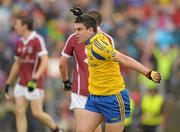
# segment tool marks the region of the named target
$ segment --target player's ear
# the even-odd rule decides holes
[[[28,30],[28,26],[25,24],[21,26],[24,27],[22,28]]]
[[[94,33],[94,31],[92,27],[91,26],[88,30],[90,31],[88,32]]]

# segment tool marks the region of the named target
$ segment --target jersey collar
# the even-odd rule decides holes
[[[27,45],[29,41],[33,39],[36,33],[37,32],[33,31],[28,38],[28,39],[25,40],[23,36],[22,39],[22,40],[25,45]]]
[[[86,45],[89,45],[91,41],[91,39],[98,33],[96,32],[95,31],[94,35],[93,35],[86,41]]]

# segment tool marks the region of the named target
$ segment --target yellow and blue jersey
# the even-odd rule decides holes
[[[90,94],[97,95],[101,95],[103,96],[116,94],[121,91],[125,89],[125,86],[123,78],[120,72],[120,70],[119,63],[113,61],[115,55],[117,51],[112,46],[109,40],[106,36],[101,33],[97,33],[89,39],[86,43],[87,53],[88,62],[89,78],[89,85],[88,87]]]

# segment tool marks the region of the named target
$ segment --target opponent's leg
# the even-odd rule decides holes
[[[16,97],[15,100],[15,106],[16,104],[15,109],[16,121],[17,131],[20,132],[27,132],[27,121],[26,112],[28,104],[28,102],[25,98],[24,96],[19,96],[21,97]]]
[[[55,123],[51,117],[51,116],[44,112],[42,107],[43,103],[43,99],[41,98],[39,99],[31,100],[31,108],[33,116],[39,120],[44,124],[55,132],[58,130],[56,123]]]

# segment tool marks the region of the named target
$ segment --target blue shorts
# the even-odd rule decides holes
[[[119,122],[130,116],[130,101],[128,91],[127,89],[124,90],[116,94],[109,96],[105,96],[89,95],[85,106],[85,109],[93,112],[100,113],[104,116],[106,123],[112,123]]]

